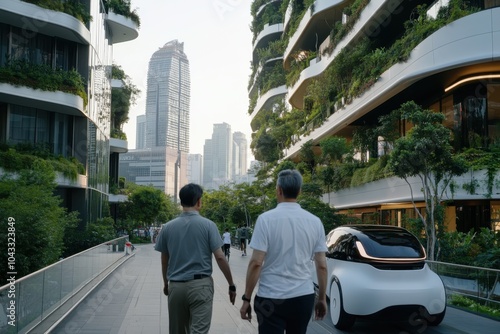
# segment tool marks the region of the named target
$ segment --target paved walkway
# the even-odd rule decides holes
[[[114,334],[119,333],[128,333],[132,334],[147,333],[168,333],[168,316],[167,297],[162,294],[163,283],[161,277],[160,254],[154,250],[152,244],[138,245],[134,255],[121,266],[102,283],[55,328],[50,333]],[[234,306],[229,302],[227,282],[214,260],[213,276],[215,284],[214,305],[211,329],[210,333],[217,334],[234,334],[257,333],[257,322],[254,318],[251,323],[240,318],[239,309],[242,303],[241,298],[243,292],[247,266],[251,250],[248,257],[242,257],[241,252],[235,249],[231,249],[230,264],[237,289],[236,302]],[[308,334],[316,334],[329,333],[321,326],[321,322],[312,322],[309,327]]]

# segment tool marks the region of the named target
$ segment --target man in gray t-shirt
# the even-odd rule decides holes
[[[236,290],[229,265],[221,249],[222,243],[216,224],[207,218],[202,217],[199,213],[203,191],[199,185],[190,183],[181,188],[179,196],[183,210],[180,216],[163,225],[162,229],[157,239],[155,249],[161,253],[162,276],[164,283],[164,294],[168,296],[169,320],[169,333],[187,332],[208,333],[211,324],[214,286],[212,276],[212,253],[215,258],[220,269],[229,283],[229,294],[230,302],[234,305]]]

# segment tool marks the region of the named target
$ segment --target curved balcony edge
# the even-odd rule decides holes
[[[279,23],[277,24],[270,25],[266,24],[263,29],[256,38],[252,48],[253,52],[253,60],[255,63],[257,54],[256,51],[258,48],[262,48],[264,44],[268,43],[270,41],[280,37],[283,32],[283,23]]]
[[[259,98],[253,112],[252,111],[251,118],[251,122],[262,109],[270,107],[270,106],[278,97],[286,95],[287,91],[287,89],[286,85],[284,85],[271,89]]]
[[[116,194],[118,195],[113,194],[109,194],[108,198],[108,202],[111,203],[123,203],[128,201],[128,196],[126,195]]]
[[[79,96],[72,94],[59,91],[54,92],[50,91],[44,91],[21,86],[20,87],[4,83],[0,83],[0,100],[4,102],[29,107],[36,105],[38,109],[47,110],[75,116],[86,116],[83,99]]]
[[[438,30],[421,42],[412,52],[407,62],[396,64],[383,73],[379,79],[370,89],[360,96],[354,99],[352,103],[335,112],[319,127],[314,130],[308,135],[303,137],[285,152],[285,159],[297,155],[303,142],[313,139],[316,142],[334,133],[368,112],[385,101],[401,92],[412,84],[421,79],[445,70],[450,70],[466,65],[471,65],[500,60],[500,7],[498,7],[466,16]]]
[[[24,31],[44,34],[50,36],[54,36],[86,45],[90,45],[91,41],[90,32],[83,23],[71,15],[61,12],[42,8],[36,5],[20,1],[2,1],[0,4],[0,22],[21,28]]]
[[[133,40],[137,38],[139,34],[138,29],[138,25],[133,21],[125,16],[121,15],[115,13],[110,10],[105,16],[106,21],[111,31],[111,36],[110,41],[112,44],[116,44],[125,42]]]
[[[109,142],[110,146],[110,152],[113,153],[127,153],[128,151],[128,141],[115,138],[110,138]]]
[[[58,187],[65,188],[77,188],[86,189],[88,186],[88,179],[86,175],[82,175],[80,174],[78,175],[76,180],[72,180],[57,172],[56,174],[56,178],[55,183],[56,183]]]
[[[323,195],[323,201],[338,209],[350,209],[360,207],[366,207],[379,205],[383,205],[389,203],[400,203],[404,202],[411,203],[412,199],[412,194],[407,182],[403,179],[396,177],[390,177],[358,186]],[[485,170],[474,171],[472,175],[469,173],[453,178],[456,185],[453,195],[448,189],[445,193],[445,198],[452,200],[485,200],[488,191],[484,185],[477,189],[475,194],[471,194],[464,190],[462,186],[470,182],[471,179],[482,180],[487,178]],[[413,190],[413,200],[417,201],[424,201],[424,196],[421,190],[422,186],[420,178],[411,176],[408,180]],[[491,199],[500,199],[500,194],[491,194]],[[382,192],[384,196],[379,196]]]
[[[385,13],[383,9],[387,2],[383,0],[379,0],[377,1],[372,1],[367,5],[353,29],[335,48],[332,53],[325,57],[323,57],[318,61],[302,71],[298,80],[292,87],[289,92],[289,103],[293,106],[300,109],[303,108],[303,101],[302,97],[298,97],[296,96],[298,92],[303,92],[307,87],[309,80],[325,71],[334,60],[337,54],[345,47],[354,40],[361,34],[363,34],[365,27],[368,27],[372,19],[377,20],[377,14],[382,15],[379,13]],[[287,62],[285,57],[284,64]]]
[[[296,49],[296,45],[299,41],[307,29],[314,24],[315,18],[319,16],[325,11],[330,10],[343,4],[346,0],[316,0],[313,5],[315,10],[312,13],[309,7],[304,16],[301,20],[297,29],[290,39],[284,54],[284,63],[286,68],[290,60],[291,55]]]
[[[249,90],[248,91],[248,95],[250,99],[256,92],[257,88],[257,87],[256,83],[259,76],[260,75],[262,74],[264,67],[263,65],[260,65],[256,72],[255,76],[254,77],[253,83]],[[267,65],[272,63],[278,61],[282,60],[283,58],[281,55],[280,57],[276,57],[266,60],[264,64]]]
[[[259,16],[262,12],[267,6],[276,2],[281,2],[284,0],[271,0],[266,3],[260,6],[256,13],[255,17],[259,17]]]

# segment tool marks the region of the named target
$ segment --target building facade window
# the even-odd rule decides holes
[[[53,113],[43,110],[15,105],[10,105],[9,108],[8,120],[7,142],[11,144],[29,143],[35,145],[45,145],[50,148],[51,153],[67,157],[71,156],[73,151],[73,116],[57,113]]]
[[[68,41],[19,28],[9,26],[4,24],[0,24],[0,66],[5,66],[8,60],[23,60],[33,64],[50,66],[52,68],[66,70],[66,71],[76,69],[77,65],[77,60],[78,44],[72,41]]]

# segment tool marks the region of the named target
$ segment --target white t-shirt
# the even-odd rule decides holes
[[[222,237],[224,245],[225,244],[231,244],[231,236],[229,232],[224,232],[226,233],[223,233]]]
[[[314,266],[314,253],[327,251],[324,227],[320,219],[302,208],[298,203],[288,202],[279,203],[277,207],[262,214],[258,217],[249,247],[266,253],[259,281],[258,296],[266,298],[287,299],[314,293],[313,281],[312,277]]]

